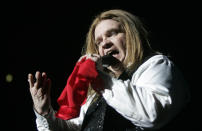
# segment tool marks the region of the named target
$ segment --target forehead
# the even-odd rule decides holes
[[[111,19],[106,19],[108,20],[103,20],[96,26],[95,31],[95,35],[94,33],[95,37],[95,38],[104,33],[111,29],[119,28],[120,27],[120,23],[116,21]]]

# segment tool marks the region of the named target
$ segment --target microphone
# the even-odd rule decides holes
[[[110,66],[114,66],[119,63],[120,63],[120,61],[114,57],[113,58],[112,54],[107,54],[109,55],[106,55],[102,57],[101,58],[102,66],[106,68]]]

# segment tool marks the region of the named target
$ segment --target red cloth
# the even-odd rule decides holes
[[[65,87],[57,101],[60,107],[56,114],[54,115],[57,117],[66,120],[80,116],[79,115],[81,106],[86,102],[88,87],[89,87],[89,83],[100,83],[101,78],[98,78],[98,71],[97,73],[95,62],[89,59],[83,58],[79,63],[78,61],[72,73],[69,77],[67,81],[67,83]]]

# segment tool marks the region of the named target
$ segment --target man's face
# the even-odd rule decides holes
[[[109,53],[113,55],[112,56],[116,58],[121,62],[123,62],[125,58],[126,49],[125,48],[126,43],[125,42],[125,34],[122,30],[119,22],[109,19],[101,21],[96,27],[95,30],[95,44],[97,45],[100,56],[103,56],[109,54]]]

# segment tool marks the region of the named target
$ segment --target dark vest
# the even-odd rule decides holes
[[[81,130],[82,131],[139,131],[140,129],[140,128],[131,123],[131,122],[118,113],[118,112],[106,103],[105,99],[101,96],[88,108],[86,115],[85,115]],[[119,79],[125,79],[128,77],[127,74],[123,73],[120,77]]]
[[[97,101],[92,104],[87,111],[86,115],[85,115],[81,131],[137,131],[140,129],[134,125],[128,120],[126,119],[122,116],[106,103],[105,99],[101,96],[97,99]]]

